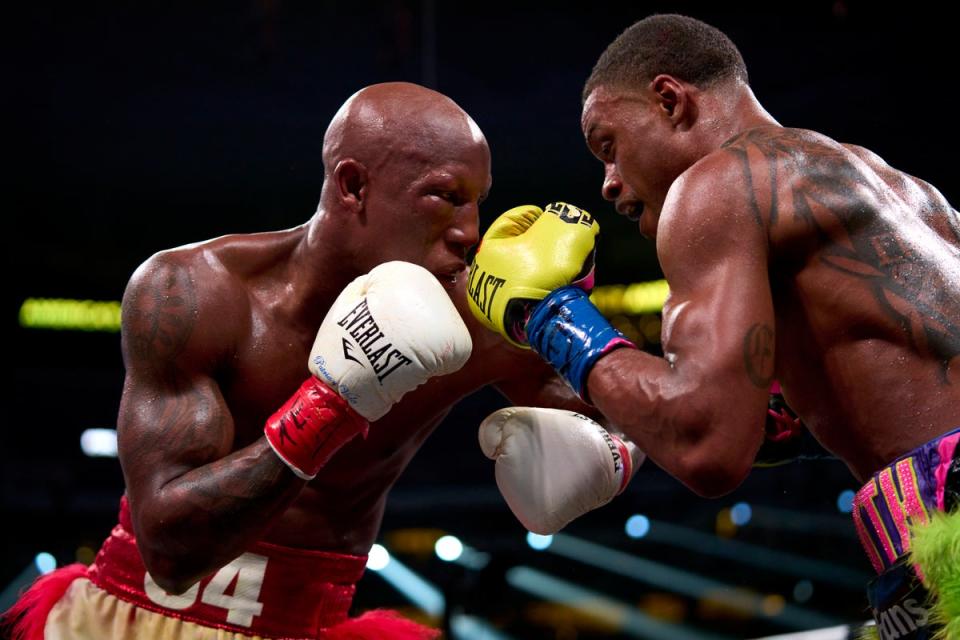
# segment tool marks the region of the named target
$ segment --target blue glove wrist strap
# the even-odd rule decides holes
[[[609,350],[622,346],[633,346],[622,333],[611,325],[590,301],[587,292],[575,286],[566,286],[551,292],[534,309],[526,325],[526,334],[530,346],[553,367],[582,398],[586,398],[586,383],[588,374],[597,360]]]

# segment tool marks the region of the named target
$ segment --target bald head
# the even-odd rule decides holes
[[[456,274],[463,270],[465,253],[478,239],[479,205],[491,188],[490,151],[483,135],[474,121],[452,99],[424,87],[407,83],[388,83],[368,86],[350,97],[336,113],[325,134],[323,148],[324,176],[320,205],[311,222],[312,235],[327,255],[335,255],[339,268],[361,273],[385,261],[402,260],[422,265],[446,282],[457,282]]]
[[[327,179],[342,159],[349,158],[361,162],[372,172],[394,161],[399,161],[412,168],[421,163],[440,161],[453,158],[466,145],[486,144],[483,134],[472,118],[447,96],[427,88],[412,83],[392,82],[368,86],[351,96],[336,113],[325,134],[323,145],[323,160]]]

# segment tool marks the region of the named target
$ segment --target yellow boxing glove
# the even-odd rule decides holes
[[[553,290],[573,283],[589,291],[593,285],[595,241],[600,226],[589,213],[573,205],[559,202],[547,205],[545,211],[533,205],[515,207],[502,214],[485,233],[472,264],[468,284],[468,304],[475,317],[488,328],[501,334],[513,345],[527,349],[525,325],[530,312],[535,305]]]

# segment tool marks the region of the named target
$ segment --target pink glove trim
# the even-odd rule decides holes
[[[595,282],[595,268],[591,268],[590,272],[587,275],[571,284],[580,288],[589,293],[593,290]]]
[[[621,456],[622,464],[622,469],[623,475],[621,479],[620,486],[615,494],[618,495],[624,491],[632,477],[633,463],[629,450],[625,443],[619,438],[615,436],[611,436],[618,447]]]
[[[618,337],[610,341],[601,351],[601,355],[604,355],[617,348],[622,347],[626,347],[635,349],[638,347],[629,340],[625,338]]]
[[[791,416],[785,412],[778,412],[773,409],[768,409],[768,414],[772,419],[776,430],[775,431],[768,426],[766,430],[766,439],[773,442],[780,442],[791,439],[799,434],[803,429],[800,418]]]

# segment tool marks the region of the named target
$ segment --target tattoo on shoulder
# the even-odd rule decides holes
[[[169,363],[183,350],[194,328],[198,311],[196,291],[188,269],[182,265],[171,262],[162,262],[154,270],[124,303],[122,311],[128,352],[135,362],[159,366]]]
[[[894,211],[897,205],[885,190],[871,187],[878,182],[876,176],[866,175],[863,164],[855,161],[841,148],[823,142],[807,132],[788,129],[763,129],[744,132],[724,144],[724,149],[735,156],[740,164],[756,222],[762,227],[765,219],[771,230],[780,222],[803,226],[816,244],[820,262],[829,268],[859,279],[868,287],[882,312],[891,322],[900,327],[905,337],[917,352],[934,356],[941,363],[944,381],[951,361],[960,355],[960,283],[950,276],[947,268],[908,236],[893,217],[882,213],[887,207]],[[769,209],[762,211],[757,195],[759,186],[756,171],[769,176]],[[931,199],[931,206],[940,206],[940,200]]]
[[[745,335],[743,341],[743,351],[745,368],[749,378],[756,387],[765,389],[769,387],[772,382],[774,374],[774,332],[768,325],[757,323],[752,325]]]
[[[777,170],[776,153],[769,148],[770,133],[761,134],[753,130],[741,133],[724,143],[722,147],[736,158],[741,167],[751,210],[755,221],[759,227],[764,228],[764,216],[757,196],[759,185],[755,184],[755,180],[748,153],[751,146],[759,150],[762,154],[769,173],[769,190],[771,198],[771,202],[767,216],[770,226],[775,225],[779,211],[779,207],[777,199]],[[761,144],[758,139],[762,139],[765,144]]]

